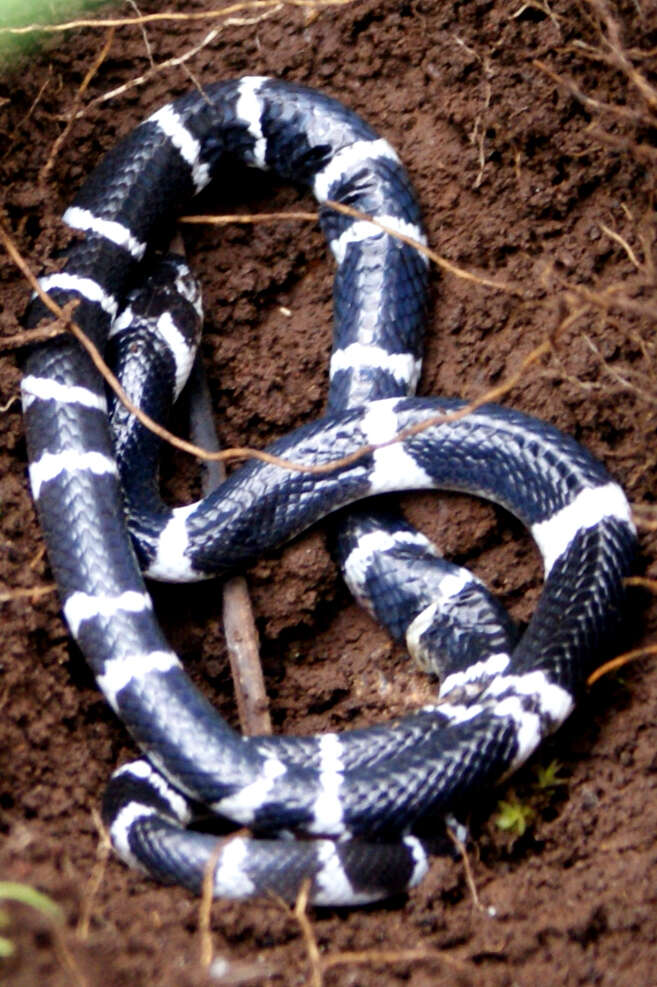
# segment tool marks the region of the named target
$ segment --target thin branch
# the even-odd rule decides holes
[[[634,586],[647,589],[653,594],[657,595],[657,579],[646,577],[635,576],[633,577],[627,577],[624,581],[624,586]]]
[[[98,843],[96,853],[96,860],[84,892],[80,916],[76,928],[76,936],[83,941],[88,940],[91,918],[98,893],[105,875],[107,861],[111,852],[111,842],[108,832],[103,824],[98,810],[94,807],[92,811],[92,817],[98,833]]]
[[[104,27],[111,28],[171,21],[200,21],[218,19],[246,9],[265,9],[282,5],[313,10],[347,6],[355,0],[247,0],[219,10],[208,10],[188,13],[171,11],[166,11],[133,17],[123,18],[80,19],[53,24],[42,24],[34,23],[27,25],[0,28],[0,34],[21,35],[34,32],[53,33],[74,30],[85,27],[95,28]]]
[[[28,123],[36,109],[45,91],[52,80],[52,65],[48,65],[48,73],[37,94],[27,112],[21,119],[7,140],[5,151],[0,156],[0,161],[3,161],[13,152],[17,135],[22,128]]]
[[[329,199],[324,202],[325,206],[350,217],[370,223],[394,238],[414,248],[440,268],[460,279],[496,290],[514,294],[521,294],[520,289],[510,284],[481,276],[454,264],[419,241],[381,222],[374,217],[346,204]],[[280,212],[254,214],[188,215],[180,217],[179,222],[191,225],[203,224],[222,226],[232,223],[251,224],[284,220],[293,220],[317,222],[320,214],[307,211],[284,211]]]
[[[603,40],[609,50],[612,63],[626,76],[629,81],[638,91],[652,111],[657,111],[657,92],[634,66],[628,57],[621,42],[619,25],[612,15],[607,3],[602,0],[588,0],[589,4],[598,15],[605,26],[607,33]]]
[[[145,25],[142,20],[140,27],[140,33],[141,33],[148,60],[153,69],[155,66],[155,60],[153,56],[153,52]],[[138,18],[144,17],[135,0],[128,0],[129,5],[133,8]]]
[[[644,268],[638,259],[634,251],[626,240],[619,234],[610,228],[605,224],[601,222],[600,227],[605,234],[621,246],[627,255],[632,264],[640,271]]]
[[[389,235],[413,247],[429,259],[440,268],[463,280],[504,292],[524,297],[524,293],[516,286],[484,277],[459,267],[415,239],[402,233],[369,215],[346,204],[327,199],[325,205],[347,216],[370,223]]]
[[[589,127],[587,131],[588,136],[604,146],[609,148],[614,151],[624,153],[631,153],[638,159],[643,159],[653,166],[657,161],[657,149],[645,143],[639,143],[626,137],[610,133],[597,127]]]
[[[465,873],[466,879],[473,903],[478,910],[486,914],[490,915],[489,909],[482,904],[479,895],[466,846],[463,841],[459,838],[455,830],[449,824],[446,827],[447,834],[455,846],[461,858]]]
[[[52,594],[57,591],[57,587],[54,583],[30,587],[20,587],[7,590],[0,590],[0,603],[14,602],[20,600],[27,599],[33,602],[38,599]]]
[[[598,667],[594,672],[590,674],[587,680],[587,685],[591,686],[606,674],[640,658],[650,655],[657,655],[657,645],[650,645],[639,648],[624,653]]]
[[[294,916],[300,926],[311,968],[310,987],[322,987],[323,983],[322,966],[322,961],[313,927],[307,914],[307,910],[310,888],[310,878],[305,878],[301,885],[293,911]]]
[[[609,364],[602,354],[597,346],[585,332],[582,337],[587,346],[596,357],[602,367],[611,378],[623,388],[636,394],[644,401],[650,404],[657,405],[657,398],[648,390],[640,388],[625,377]]]
[[[371,223],[392,237],[414,248],[440,268],[460,279],[496,290],[514,294],[521,294],[520,289],[510,284],[481,276],[456,265],[421,242],[381,222],[375,218],[348,205],[332,200],[326,200],[325,206],[356,219]],[[210,214],[186,215],[179,218],[179,222],[188,225],[211,225],[224,226],[232,223],[243,224],[252,224],[293,220],[317,222],[320,214],[307,211],[284,211],[279,212],[252,214],[230,214],[214,215]]]
[[[205,865],[199,905],[199,912],[198,923],[200,942],[200,963],[204,968],[208,968],[212,962],[213,954],[213,949],[211,927],[211,911],[214,898],[214,878],[216,866],[220,857],[228,842],[244,831],[239,831],[227,837],[218,840]]]
[[[261,223],[268,223],[281,221],[301,221],[318,222],[318,213],[306,211],[282,211],[278,212],[251,214],[225,214],[219,215],[209,214],[185,215],[178,218],[179,223],[187,225],[208,225],[223,226],[231,224],[240,224],[249,225]]]
[[[241,574],[228,579],[222,586],[224,631],[242,733],[248,736],[271,734],[272,727],[260,655],[259,640],[246,580]],[[219,451],[219,445],[212,410],[211,398],[202,363],[197,355],[190,385],[190,430],[192,440],[209,451]],[[202,491],[204,496],[216,489],[226,476],[222,463],[209,462],[204,465]]]
[[[449,956],[438,950],[421,948],[350,951],[338,952],[325,955],[320,954],[314,929],[307,912],[310,887],[310,879],[305,879],[299,891],[293,911],[294,916],[300,926],[311,969],[311,975],[309,981],[310,987],[322,987],[324,981],[323,972],[331,968],[344,965],[386,965],[424,961],[436,961],[460,972],[467,972],[472,969],[464,962]]]
[[[62,326],[59,319],[43,327],[22,331],[0,339],[0,351],[18,349],[23,347],[50,340],[67,332],[67,319],[77,305],[77,300],[66,304],[62,310],[66,317]]]
[[[441,963],[460,972],[471,973],[473,968],[462,961],[450,956],[439,950],[419,947],[421,948],[379,950],[373,949],[358,951],[344,951],[322,957],[322,967],[326,969],[342,965],[390,965],[395,963],[424,962],[433,961]]]
[[[589,109],[602,113],[608,113],[620,119],[626,120],[635,124],[645,123],[645,117],[640,111],[632,110],[622,106],[602,102],[583,93],[574,81],[565,78],[556,73],[540,60],[536,59],[533,62],[534,66],[544,73],[561,88],[565,89],[572,97]]]
[[[78,118],[83,116],[93,107],[100,105],[148,82],[157,74],[173,67],[179,67],[183,65],[215,40],[221,32],[221,27],[211,29],[200,41],[180,55],[174,56],[159,63],[151,62],[148,69],[140,75],[132,78],[127,82],[104,93],[89,102],[85,108],[77,113]],[[266,15],[262,15],[259,20]]]
[[[75,95],[67,123],[55,141],[48,158],[39,175],[39,181],[44,182],[52,169],[58,153],[63,143],[66,139],[74,124],[77,116],[77,108],[80,104],[83,96],[90,83],[109,53],[114,37],[115,29],[110,27],[105,44],[85,75]]]

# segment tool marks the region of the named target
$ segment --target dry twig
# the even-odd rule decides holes
[[[205,969],[211,965],[213,956],[213,948],[211,928],[211,912],[214,895],[214,876],[217,863],[228,841],[239,833],[236,833],[225,839],[219,839],[205,866],[199,909],[198,923],[200,942],[200,963]]]
[[[97,858],[86,886],[85,892],[83,896],[83,902],[76,930],[77,937],[83,941],[87,940],[94,906],[105,874],[107,861],[111,852],[111,844],[109,835],[103,824],[97,809],[93,808],[92,815],[98,834],[98,843],[96,853]]]
[[[311,969],[311,974],[309,982],[310,987],[322,987],[323,983],[322,966],[322,961],[313,927],[308,915],[307,911],[310,888],[310,879],[305,878],[300,889],[294,906],[293,913],[301,929],[302,934]]]
[[[657,645],[648,645],[624,653],[598,667],[594,672],[590,674],[587,680],[587,685],[591,686],[605,675],[629,663],[650,655],[657,655]]]
[[[241,730],[247,736],[271,734],[272,728],[259,650],[259,641],[246,580],[241,574],[225,580],[222,588],[224,633],[230,662]],[[219,446],[212,410],[211,397],[201,362],[197,355],[191,383],[190,416],[191,435],[195,442],[209,451],[217,451]],[[222,463],[205,463],[203,474],[203,492],[206,496],[221,483],[226,476]]]
[[[114,37],[114,28],[110,28],[104,46],[86,73],[73,100],[73,105],[66,124],[54,143],[48,158],[39,175],[39,181],[44,182],[47,178],[54,165],[59,150],[71,131],[77,116],[77,109],[88,86],[109,53]]]
[[[416,962],[437,962],[459,973],[467,974],[472,972],[472,968],[466,963],[448,955],[441,950],[418,947],[420,948],[379,950],[375,949],[356,951],[345,951],[327,955],[322,958],[323,969],[327,969],[342,965],[370,965],[374,966]]]
[[[80,19],[52,24],[32,23],[28,25],[0,28],[0,34],[21,35],[38,32],[43,33],[55,33],[76,30],[86,27],[93,28],[106,27],[111,28],[171,21],[205,21],[223,18],[246,9],[265,9],[282,6],[296,7],[312,11],[333,7],[349,6],[355,0],[245,0],[217,10],[207,10],[195,12],[165,11],[132,17]]]
[[[466,846],[451,826],[447,825],[446,830],[447,834],[454,844],[461,858],[465,873],[466,879],[473,903],[478,910],[486,914],[491,914],[489,909],[481,903],[479,895]]]
[[[459,973],[467,973],[470,969],[467,964],[438,950],[422,948],[398,949],[379,949],[340,951],[324,955],[320,953],[313,926],[308,915],[308,901],[311,882],[306,878],[301,887],[293,911],[294,916],[300,926],[311,970],[309,984],[313,987],[323,987],[324,980],[323,971],[339,966],[350,965],[385,966],[401,963],[426,962],[438,962]]]
[[[44,585],[31,587],[21,587],[4,590],[0,590],[0,603],[4,603],[27,599],[33,602],[41,598],[52,594],[57,591],[57,586],[53,583]]]

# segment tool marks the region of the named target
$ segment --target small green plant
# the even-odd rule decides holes
[[[59,922],[63,922],[63,913],[60,907],[48,896],[28,885],[17,882],[0,881],[0,901],[16,901],[28,905],[52,920]],[[0,958],[5,958],[13,954],[14,946],[11,940],[3,934],[0,938]],[[0,928],[6,929],[10,921],[8,913],[4,909],[0,909]]]
[[[534,815],[534,810],[528,805],[522,803],[516,799],[506,801],[501,799],[498,803],[498,808],[499,814],[495,820],[497,826],[502,830],[519,837],[525,834],[528,825]]]
[[[537,765],[533,766],[534,780],[522,786],[532,804],[519,800],[514,791],[510,792],[509,798],[498,802],[499,815],[494,819],[498,828],[517,837],[521,837],[537,814],[542,815],[552,801],[555,789],[567,784],[567,779],[560,775],[563,766],[558,760],[554,759],[546,765]]]
[[[559,775],[559,772],[563,766],[558,760],[554,759],[546,766],[536,765],[534,769],[536,780],[534,784],[535,788],[543,791],[552,789],[567,784],[567,780]]]

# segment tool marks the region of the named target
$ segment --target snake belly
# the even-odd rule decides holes
[[[477,656],[460,652],[445,663],[439,700],[393,725],[312,737],[239,737],[192,685],[158,627],[127,528],[102,379],[75,341],[62,337],[34,349],[26,360],[23,393],[30,480],[67,622],[107,698],[148,758],[115,774],[104,803],[115,844],[125,859],[198,890],[217,839],[183,829],[196,802],[252,830],[256,838],[235,837],[226,842],[214,865],[214,892],[218,896],[247,897],[270,890],[292,899],[307,877],[312,900],[322,904],[358,904],[414,885],[426,870],[426,847],[414,833],[467,798],[470,792],[513,771],[567,716],[619,617],[635,538],[626,497],[601,466],[576,443],[549,426],[509,410],[487,405],[459,420],[441,422],[399,443],[384,446],[349,466],[318,476],[250,462],[201,503],[171,512],[129,512],[140,562],[154,578],[189,578],[232,571],[334,511],[376,494],[406,489],[452,489],[473,492],[502,504],[527,525],[543,555],[546,583],[529,627],[515,648]],[[396,155],[365,123],[337,102],[310,90],[257,76],[209,86],[159,110],[105,157],[63,218],[85,237],[72,245],[62,272],[45,276],[40,283],[60,304],[77,299],[76,322],[100,349],[158,243],[168,239],[177,213],[217,174],[228,157],[310,186],[319,201],[337,200],[377,218],[386,228],[422,240],[417,207]],[[462,407],[457,401],[400,397],[397,390],[362,393],[350,384],[372,366],[372,352],[398,388],[402,361],[416,377],[420,346],[414,336],[424,309],[424,262],[413,247],[400,243],[371,223],[324,208],[320,219],[336,261],[335,317],[351,330],[353,297],[364,300],[357,312],[358,336],[335,343],[330,413],[273,444],[271,452],[307,465],[327,463],[370,443],[388,443],[400,430]],[[428,603],[413,617],[411,638],[424,653],[435,607]],[[366,286],[375,268],[386,289],[373,308]],[[358,362],[368,326],[373,332],[370,354]],[[27,320],[34,325],[45,313],[37,299]],[[297,841],[278,837],[293,832],[315,837]],[[388,314],[402,338],[387,336]]]

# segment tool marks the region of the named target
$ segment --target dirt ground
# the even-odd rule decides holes
[[[0,82],[2,221],[37,271],[54,247],[60,213],[101,154],[149,112],[191,86],[245,73],[268,74],[322,88],[364,115],[398,150],[418,190],[432,247],[454,266],[509,286],[498,290],[436,269],[421,393],[474,397],[509,380],[536,346],[552,338],[552,351],[525,367],[504,402],[553,422],[588,446],[624,485],[635,509],[641,543],[625,632],[615,652],[643,649],[638,659],[595,683],[567,725],[512,781],[473,804],[469,860],[482,907],[476,906],[460,859],[437,858],[426,880],[407,897],[366,909],[309,912],[321,960],[315,964],[297,917],[277,901],[212,906],[213,965],[202,965],[199,903],[184,890],[158,887],[104,854],[96,816],[106,779],[118,763],[135,755],[131,741],[102,700],[60,617],[27,484],[15,347],[5,346],[0,359],[0,598],[3,644],[0,661],[0,879],[24,882],[48,893],[65,911],[62,927],[24,905],[7,906],[14,957],[0,961],[0,981],[15,985],[234,984],[419,985],[654,984],[657,978],[657,638],[657,397],[655,176],[657,139],[657,11],[650,0],[558,2],[512,0],[358,0],[323,6],[266,2],[232,5],[222,17],[139,23],[134,2],[114,9],[132,24],[61,31],[4,70]],[[260,445],[319,414],[325,401],[330,337],[332,269],[321,234],[312,223],[280,222],[251,226],[186,228],[188,253],[203,282],[207,315],[204,348],[223,443]],[[433,688],[347,596],[321,529],[255,566],[249,575],[276,731],[336,729],[383,720],[417,702]],[[406,496],[407,511],[454,559],[480,574],[521,622],[528,619],[540,588],[539,558],[522,528],[498,510],[464,496]],[[236,719],[214,584],[195,588],[155,588],[156,603],[169,636],[193,675],[233,723]],[[315,208],[306,194],[259,176],[232,177],[201,208],[225,212]],[[15,335],[29,291],[13,264],[1,254],[0,332]],[[184,496],[196,483],[188,461],[172,456],[172,490]],[[512,804],[527,830],[500,828],[500,799]],[[202,0],[169,4],[166,10],[201,14]],[[142,15],[163,8],[145,0]]]

